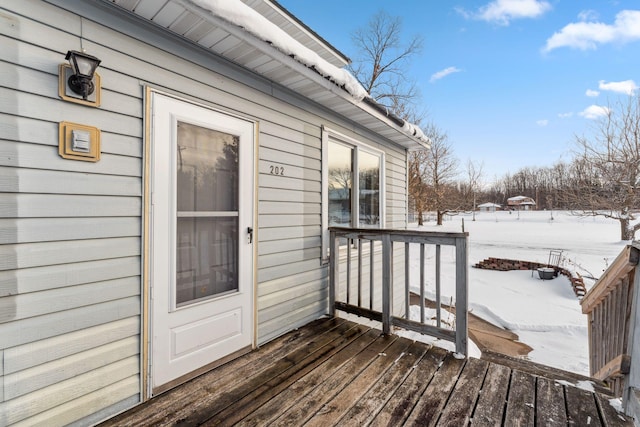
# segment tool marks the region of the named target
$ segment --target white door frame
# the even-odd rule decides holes
[[[227,360],[236,354],[248,351],[256,345],[255,283],[256,279],[256,232],[252,236],[252,243],[248,242],[249,237],[245,232],[250,227],[256,231],[257,215],[256,207],[257,122],[216,110],[210,107],[148,89],[147,130],[145,192],[147,196],[147,233],[148,250],[144,252],[148,260],[147,308],[145,317],[148,347],[144,357],[148,371],[146,395],[155,395],[183,382]],[[181,108],[171,114],[171,144],[175,143],[175,123],[179,120],[227,132],[226,124],[231,123],[231,129],[238,123],[243,130],[240,145],[240,198],[238,230],[239,261],[243,267],[239,273],[239,291],[234,294],[221,296],[182,308],[176,306],[173,294],[165,294],[166,284],[158,285],[164,276],[175,280],[175,220],[176,216],[175,193],[175,165],[174,148],[166,149],[161,163],[172,169],[164,175],[169,175],[174,184],[155,182],[158,175],[158,140],[162,138],[154,123],[167,120],[167,112],[161,117],[157,116],[161,106],[173,103]],[[200,347],[208,347],[202,331],[218,331],[216,340],[230,340],[222,346],[231,349],[222,353],[218,352],[215,360],[208,360],[206,356],[195,358],[195,364],[189,363],[189,372],[166,376],[162,373],[168,369],[173,371],[172,362],[167,365],[157,353],[158,346],[170,344],[175,349],[176,338],[189,324],[187,312],[192,312],[198,320],[194,323],[202,326],[194,332],[183,334],[180,340],[200,352]],[[224,307],[239,294],[243,295],[242,310],[224,312]],[[238,323],[242,325],[242,340],[226,336],[226,328],[233,329]],[[153,235],[160,228],[167,228],[168,244],[158,246],[158,235]],[[170,326],[163,320],[158,307],[167,307],[168,316],[172,317]],[[170,209],[167,216],[159,220],[158,213],[162,211],[162,207]],[[161,328],[172,328],[172,336],[163,336]],[[219,310],[218,315],[211,316],[212,310]],[[182,357],[173,350],[172,357]],[[158,253],[162,253],[162,260],[153,259],[158,257]],[[171,187],[164,192],[165,185]]]

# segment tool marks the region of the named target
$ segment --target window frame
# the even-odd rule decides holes
[[[350,227],[359,228],[359,174],[359,153],[362,151],[378,157],[380,161],[379,184],[380,193],[379,200],[379,225],[373,228],[383,228],[386,221],[386,159],[385,152],[361,141],[348,136],[323,125],[321,129],[322,151],[322,185],[321,189],[322,203],[321,215],[322,253],[321,263],[326,264],[329,260],[329,229],[329,142],[334,142],[353,149],[352,174],[352,181],[351,220]]]

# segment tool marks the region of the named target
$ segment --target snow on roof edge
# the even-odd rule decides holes
[[[242,28],[254,36],[270,44],[285,54],[290,56],[307,67],[315,69],[320,75],[328,79],[337,85],[342,87],[353,97],[356,102],[360,102],[367,98],[375,103],[377,103],[349,71],[335,66],[322,58],[315,52],[303,45],[259,13],[247,5],[239,1],[219,0],[186,0],[193,4]],[[402,119],[401,131],[408,136],[428,145],[430,141],[419,127]]]
[[[369,95],[359,82],[347,70],[339,68],[320,57],[317,53],[306,47],[252,8],[239,1],[219,0],[188,0],[192,3],[242,28],[251,34],[269,43],[282,52],[293,57],[308,67],[313,68],[323,76],[346,89],[356,100],[360,101]]]

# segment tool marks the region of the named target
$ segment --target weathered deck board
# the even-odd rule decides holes
[[[369,364],[371,355],[384,351],[395,339],[392,337],[383,338],[379,337],[375,342],[357,355],[346,364],[323,383],[309,393],[305,395],[292,407],[281,415],[272,425],[279,426],[289,426],[305,422],[316,412],[321,409],[325,402],[341,390],[363,371]]]
[[[511,371],[508,367],[500,364],[490,363],[485,377],[483,386],[474,412],[473,419],[478,425],[487,426],[499,426],[502,424],[506,403]]]
[[[305,376],[299,379],[288,388],[272,398],[237,424],[241,426],[254,426],[263,425],[272,421],[280,416],[301,398],[300,393],[306,390],[312,390],[327,380],[331,375],[348,362],[365,348],[373,343],[379,337],[379,333],[374,330],[370,330],[354,341],[342,351],[326,361],[312,372]]]
[[[534,426],[535,416],[535,384],[536,378],[529,374],[514,369],[512,373],[510,386],[507,403],[506,420],[509,420],[510,424],[519,427]]]
[[[340,426],[360,426],[368,424],[381,410],[387,402],[387,400],[403,382],[408,375],[412,372],[412,368],[424,355],[429,348],[419,343],[413,343],[404,354],[395,361],[393,366],[379,380],[349,411],[340,421]]]
[[[206,425],[235,425],[241,420],[249,415],[298,380],[319,366],[328,359],[335,355],[338,351],[351,344],[367,332],[368,328],[359,325],[354,331],[358,333],[353,335],[347,340],[337,339],[321,348],[299,362],[290,369],[279,374],[259,387],[251,389],[251,384],[246,387],[249,392],[245,396],[211,419],[207,421]]]
[[[220,423],[226,423],[231,417],[235,419],[237,416],[236,411],[242,411],[243,407],[252,399],[264,392],[271,380],[274,385],[285,380],[290,376],[298,377],[300,370],[315,362],[331,355],[333,350],[342,346],[361,335],[362,331],[361,327],[354,327],[337,336],[333,334],[324,334],[277,361],[267,369],[252,377],[251,380],[238,383],[237,379],[230,387],[219,388],[194,402],[188,407],[183,408],[178,414],[182,423],[186,425],[197,425],[206,420],[211,426]]]
[[[563,380],[559,371],[553,371],[553,378],[537,375],[541,368],[525,371],[522,360],[513,366],[477,359],[458,359],[443,349],[391,335],[385,336],[375,329],[338,319],[324,319],[310,324],[269,343],[261,348],[202,375],[104,423],[108,426],[152,425],[157,426],[191,425],[290,426],[398,426],[402,425],[439,426],[516,426],[545,425],[632,426],[632,422],[617,413],[609,404],[608,397],[569,385],[576,379],[569,375]]]
[[[574,387],[565,387],[565,391],[568,414],[568,420],[571,425],[581,426],[598,427],[602,425],[593,393]]]
[[[445,350],[433,346],[418,363],[406,379],[391,397],[375,419],[370,424],[372,427],[402,425],[413,408],[424,392],[447,353]]]
[[[323,427],[329,425],[335,425],[348,411],[353,406],[353,402],[357,402],[377,381],[391,366],[394,361],[407,349],[411,342],[404,339],[398,339],[391,344],[385,351],[373,357],[373,361],[363,372],[322,407],[306,424],[311,427]]]
[[[596,400],[601,413],[601,420],[604,426],[608,427],[620,425],[625,422],[625,418],[612,407],[609,401],[610,397],[608,396],[603,396],[599,394],[595,394]]]
[[[537,379],[536,410],[536,419],[539,424],[547,426],[567,426],[566,406],[563,386],[555,381],[540,377]]]
[[[449,395],[466,361],[456,358],[451,354],[447,354],[442,364],[433,376],[433,379],[418,401],[406,422],[407,425],[423,426],[434,425],[437,420],[438,416],[443,409]]]
[[[488,362],[477,359],[470,358],[465,365],[463,370],[447,403],[439,418],[438,426],[448,426],[455,427],[469,424],[468,423],[483,384],[484,379],[488,368]]]

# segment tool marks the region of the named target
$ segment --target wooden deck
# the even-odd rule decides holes
[[[562,380],[563,371],[547,370],[539,366],[520,362],[515,368],[499,363],[471,358],[462,359],[442,349],[391,335],[385,337],[379,330],[340,319],[321,319],[269,343],[259,349],[192,380],[106,422],[105,426],[190,425],[363,426],[437,425],[442,426],[486,425],[527,426],[633,426],[632,422],[619,415],[608,402],[609,396],[571,386],[579,377],[569,374]],[[596,384],[596,388],[603,393],[608,391]]]

